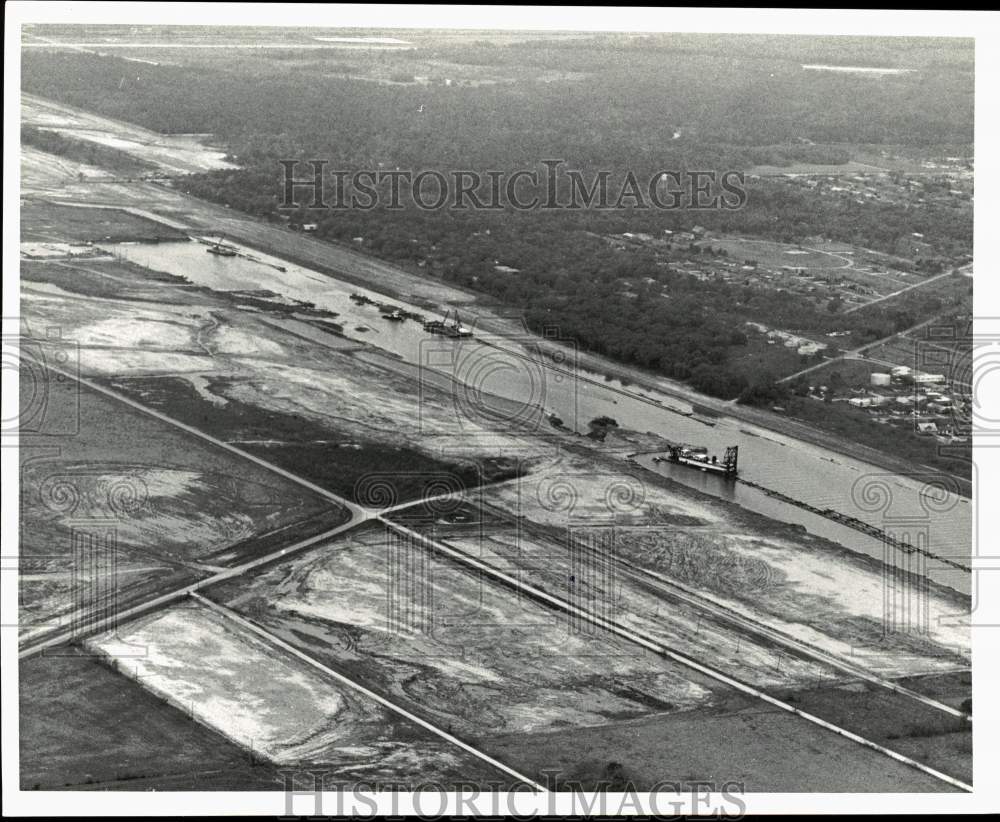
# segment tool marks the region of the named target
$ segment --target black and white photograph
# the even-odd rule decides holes
[[[741,817],[758,813],[997,812],[999,553],[992,538],[1000,459],[1000,291],[996,285],[1000,19],[991,12],[431,6],[13,2],[5,8],[3,404],[3,790],[5,815],[520,816],[559,814]]]

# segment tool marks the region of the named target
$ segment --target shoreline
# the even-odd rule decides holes
[[[702,407],[716,414],[800,441],[905,477],[915,475],[942,474],[956,480],[961,497],[972,499],[972,480],[902,458],[815,428],[793,417],[779,416],[771,412],[702,394],[682,384],[629,365],[614,362],[589,352],[573,349],[578,364],[590,371]],[[267,237],[251,230],[255,227],[266,227],[291,238],[301,239],[301,235],[281,226],[238,211],[242,222],[248,223],[245,235],[240,236],[230,223],[230,233],[243,244],[331,277],[384,294],[387,298],[407,301],[430,308],[443,305],[454,306],[458,301],[437,303],[419,295],[411,294],[338,266],[325,264],[306,254],[298,254],[268,244]],[[551,351],[568,351],[565,346],[532,333],[515,321],[483,310],[483,296],[449,284],[430,283],[468,297],[467,307],[475,306],[481,313],[477,318],[481,327],[499,334],[531,333],[540,346]],[[392,270],[399,277],[416,280],[424,279],[394,264],[331,241],[308,237],[308,241],[328,246],[342,254]],[[222,207],[184,192],[183,196],[213,210]],[[645,399],[634,392],[624,392],[636,399]],[[230,222],[234,213],[224,210]]]

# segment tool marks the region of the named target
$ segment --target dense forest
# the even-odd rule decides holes
[[[21,143],[85,164],[126,174],[147,174],[157,168],[154,164],[133,156],[119,149],[94,142],[70,138],[54,131],[42,129],[22,124],[21,131]]]
[[[168,133],[213,133],[242,168],[184,178],[177,183],[193,194],[273,220],[316,223],[319,237],[360,245],[368,253],[485,294],[523,310],[533,328],[554,327],[587,349],[682,380],[707,393],[729,398],[760,391],[734,361],[746,345],[745,321],[809,331],[854,330],[858,342],[880,338],[936,305],[876,308],[846,316],[758,286],[697,279],[651,251],[614,249],[604,239],[612,234],[703,228],[791,242],[821,236],[892,253],[900,238],[919,231],[941,256],[958,256],[972,248],[970,211],[932,203],[923,207],[822,198],[774,179],[747,181],[747,205],[737,210],[643,209],[517,212],[414,208],[281,211],[281,159],[324,158],[336,169],[496,169],[512,172],[554,157],[587,174],[606,169],[619,179],[629,170],[643,180],[663,169],[744,170],[757,164],[843,163],[859,144],[906,146],[916,153],[972,143],[972,51],[966,42],[831,38],[678,37],[604,37],[506,42],[427,42],[415,50],[385,53],[267,51],[265,58],[204,51],[175,64],[148,64],[78,52],[25,52],[21,61],[24,90]],[[909,73],[872,78],[803,69],[803,63],[830,61],[831,55],[869,65],[914,69]]]
[[[440,72],[461,79],[463,67],[486,63],[513,82],[378,84],[337,76],[344,52],[319,52],[314,56],[270,50],[252,66],[230,55],[193,65],[139,65],[129,60],[86,53],[25,51],[22,60],[23,89],[169,133],[213,133],[226,141],[243,162],[279,156],[320,156],[350,168],[378,163],[403,167],[520,168],[546,157],[561,157],[581,168],[742,167],[761,161],[760,147],[803,145],[798,156],[812,160],[820,150],[807,144],[971,144],[973,103],[971,50],[966,43],[879,42],[878,65],[890,61],[919,66],[918,72],[875,79],[834,72],[803,71],[800,60],[822,59],[822,46],[839,61],[848,53],[838,38],[804,38],[798,57],[786,42],[772,38],[729,38],[622,40],[598,37],[560,42],[543,38],[504,45],[475,43],[353,57],[357,73],[378,69],[361,61],[390,62],[394,72],[413,73],[412,61],[441,66]],[[558,73],[558,82],[537,79],[542,71]]]

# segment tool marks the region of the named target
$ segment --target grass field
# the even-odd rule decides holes
[[[566,728],[543,733],[502,735],[494,741],[497,750],[524,762],[524,767],[557,773],[561,781],[594,788],[613,771],[642,790],[660,783],[682,784],[682,790],[691,790],[692,783],[707,782],[717,786],[739,784],[745,792],[948,792],[948,785],[814,726],[802,724],[794,716],[754,703],[736,700],[730,705],[715,711],[692,711],[593,728]]]
[[[95,789],[152,784],[162,788],[203,787],[276,790],[279,778],[273,767],[260,760],[253,761],[248,753],[101,662],[99,658],[77,649],[66,648],[55,654],[39,656],[20,663],[20,760],[22,789]]]
[[[21,207],[21,242],[40,241],[77,242],[125,242],[171,240],[186,239],[186,235],[161,223],[155,222],[119,209],[96,209],[27,201]]]

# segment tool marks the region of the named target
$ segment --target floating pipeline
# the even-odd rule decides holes
[[[808,503],[797,500],[782,493],[742,478],[736,478],[736,481],[757,489],[769,496],[817,515],[846,526],[879,540],[906,553],[918,553],[954,568],[971,573],[971,567],[954,560],[914,546],[910,543],[893,538],[883,530],[857,518],[829,508],[821,509]]]
[[[918,553],[956,569],[971,573],[972,568],[950,558],[941,556],[890,536],[883,530],[857,518],[829,508],[822,509],[751,481],[738,476],[731,479],[736,482],[741,483],[760,491],[770,497],[851,528],[881,541],[906,553]],[[637,461],[635,457],[654,453],[658,454],[663,452],[659,449],[655,451],[639,452],[628,455],[628,462],[646,470],[651,470]]]

